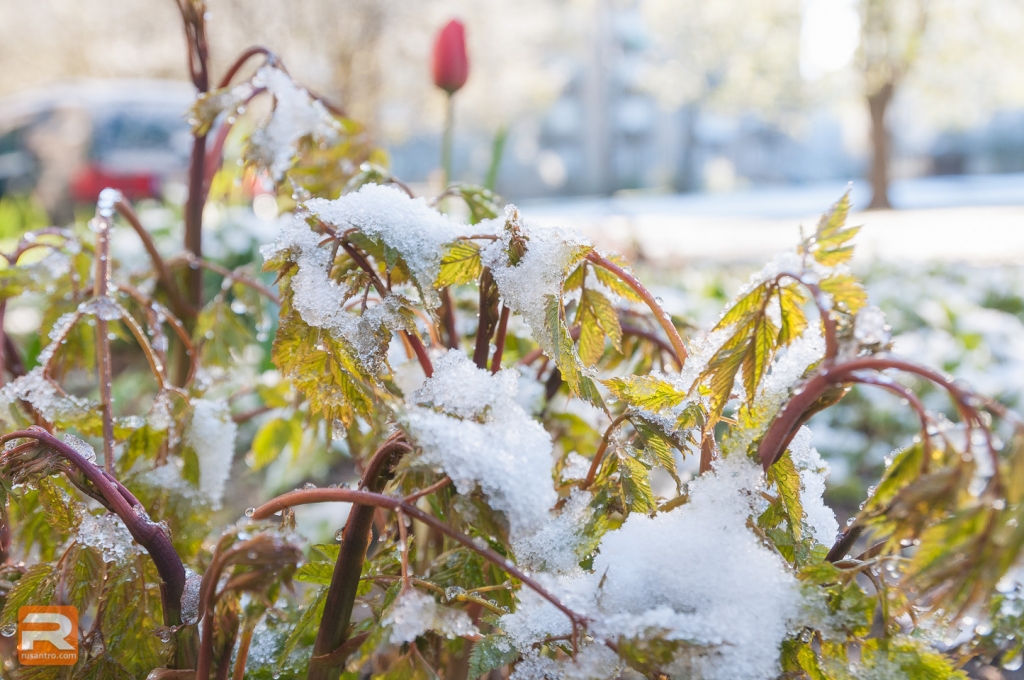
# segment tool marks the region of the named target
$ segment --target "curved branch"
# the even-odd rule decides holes
[[[488,548],[480,547],[469,537],[453,529],[443,522],[401,499],[381,494],[358,490],[336,488],[296,490],[282,495],[257,508],[252,515],[254,519],[265,519],[282,510],[300,505],[325,502],[346,502],[356,504],[353,508],[369,506],[377,507],[405,514],[440,532],[513,576],[550,603],[569,618],[573,625],[574,635],[573,644],[576,648],[579,628],[586,624],[586,619],[569,608],[539,583],[518,568],[507,558]]]
[[[241,53],[239,56],[228,69],[217,85],[217,89],[222,89],[228,87],[234,77],[250,58],[259,55],[263,55],[266,59],[265,63],[276,65],[284,70],[277,55],[271,49],[257,45],[250,47]]]
[[[191,314],[191,311],[183,297],[170,272],[165,261],[158,251],[154,242],[130,204],[122,195],[114,203],[114,207],[117,211],[129,224],[139,237],[152,262],[158,278],[166,291],[173,311],[180,318]]]
[[[652,294],[631,274],[611,261],[592,250],[586,256],[587,260],[610,271],[637,293],[650,309],[668,337],[673,349],[673,353],[678,364],[682,366],[688,356],[684,343],[677,330],[671,320]]]
[[[150,554],[162,580],[161,592],[165,626],[178,626],[181,622],[181,597],[185,582],[185,572],[184,567],[169,538],[160,526],[148,520],[143,507],[133,495],[111,476],[85,458],[77,451],[41,428],[32,427],[0,436],[0,444],[17,439],[33,439],[53,450],[73,464],[102,495],[111,509],[121,520],[134,538]]]
[[[605,453],[610,442],[611,436],[621,423],[628,418],[627,413],[624,413],[613,420],[605,432],[598,448],[593,458],[587,475],[581,487],[584,490],[589,488],[593,483]]]
[[[343,531],[342,547],[336,562],[314,646],[313,656],[333,658],[332,654],[346,641],[347,630],[352,614],[366,553],[371,539],[371,530],[376,509],[374,505],[356,503],[351,509]],[[401,432],[390,437],[381,445],[370,459],[361,477],[360,487],[369,488],[370,492],[355,492],[376,494],[382,490],[390,477],[390,471],[399,458],[412,450]],[[309,680],[327,678],[332,664],[324,661],[310,662]],[[266,517],[259,513],[267,504],[254,512],[254,517]]]

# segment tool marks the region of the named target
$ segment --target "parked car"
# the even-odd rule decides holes
[[[75,205],[94,202],[102,188],[115,187],[132,199],[159,197],[170,182],[183,181],[191,148],[186,112],[195,95],[187,84],[169,81],[121,81],[82,82],[57,86],[0,99],[0,195],[32,193],[56,224],[72,220]]]

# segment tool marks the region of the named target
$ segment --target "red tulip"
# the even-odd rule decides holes
[[[465,30],[463,24],[458,20],[452,20],[440,31],[435,42],[433,52],[433,75],[436,86],[452,94],[461,88],[467,80],[469,67],[465,41]]]

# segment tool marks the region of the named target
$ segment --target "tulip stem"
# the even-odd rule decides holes
[[[447,188],[452,178],[452,155],[454,120],[454,92],[447,94],[444,132],[443,136],[441,162],[443,174],[443,184],[442,191]]]

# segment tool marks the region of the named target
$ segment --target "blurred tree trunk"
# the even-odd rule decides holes
[[[872,157],[870,173],[872,196],[868,209],[888,209],[892,207],[888,194],[890,178],[890,135],[886,124],[885,117],[894,92],[894,84],[888,81],[880,88],[866,97],[871,121],[871,135]]]

